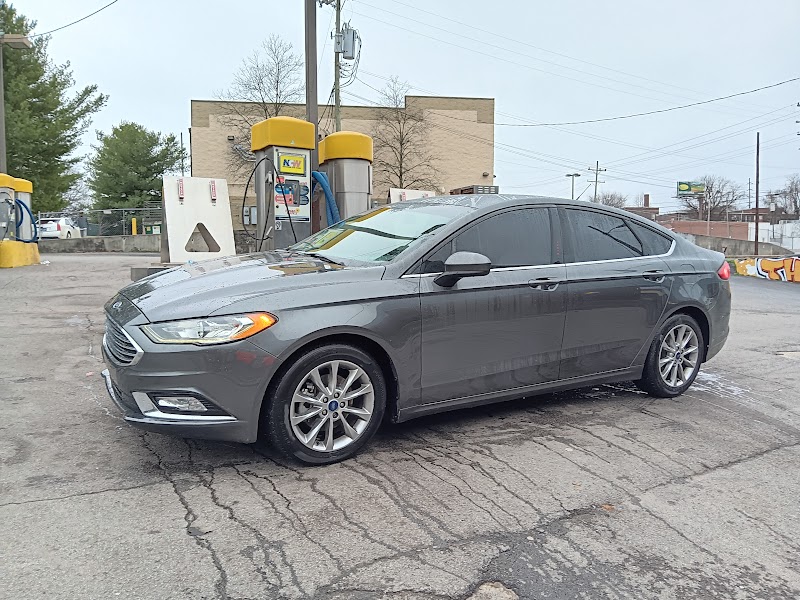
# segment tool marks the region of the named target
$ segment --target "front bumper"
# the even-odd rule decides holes
[[[137,342],[143,347],[143,354],[134,365],[119,365],[110,357],[104,343],[103,355],[107,368],[102,374],[109,395],[128,423],[146,430],[185,437],[251,443],[257,440],[260,412],[267,385],[278,365],[275,357],[247,341],[208,347],[156,345],[138,337]],[[225,415],[179,414],[161,412],[152,400],[156,394],[191,394],[207,399],[224,411]]]

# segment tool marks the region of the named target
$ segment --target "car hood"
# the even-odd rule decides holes
[[[128,299],[151,321],[162,321],[209,316],[214,313],[221,313],[225,307],[233,303],[295,288],[308,288],[349,282],[382,279],[385,267],[347,267],[335,264],[304,254],[276,251],[215,259],[191,263],[152,275],[135,282],[122,289],[120,293]]]

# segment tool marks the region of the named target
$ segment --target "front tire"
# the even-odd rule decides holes
[[[352,457],[373,437],[383,419],[386,403],[386,384],[380,367],[370,355],[358,348],[342,344],[333,344],[315,348],[303,355],[281,375],[269,394],[266,427],[267,440],[287,457],[308,464],[330,464]]]
[[[668,398],[679,396],[691,386],[699,371],[704,355],[705,344],[702,331],[694,319],[684,314],[671,316],[663,325],[659,333],[653,341],[649,350],[641,379],[635,382],[638,388],[653,396]]]

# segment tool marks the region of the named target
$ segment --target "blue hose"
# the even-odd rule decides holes
[[[312,179],[321,186],[326,198],[326,215],[328,226],[338,223],[341,219],[327,176],[324,172],[314,171],[312,173]]]
[[[33,228],[33,237],[30,239],[23,239],[19,237],[19,228],[24,220],[24,215],[22,215],[16,224],[16,229],[17,241],[29,243],[37,242],[38,238],[38,229],[35,218],[27,204],[16,198],[15,203],[25,211],[30,217]]]

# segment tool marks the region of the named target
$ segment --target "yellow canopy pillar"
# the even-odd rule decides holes
[[[33,238],[33,223],[29,214],[19,205],[18,201],[30,208],[33,187],[30,181],[12,177],[6,174],[0,174],[0,202],[4,204],[6,219],[5,234],[0,242],[0,268],[9,268],[39,264],[40,258],[37,243],[28,243],[16,240],[17,234],[17,210],[21,211],[23,221],[19,229],[21,238],[28,239]]]

